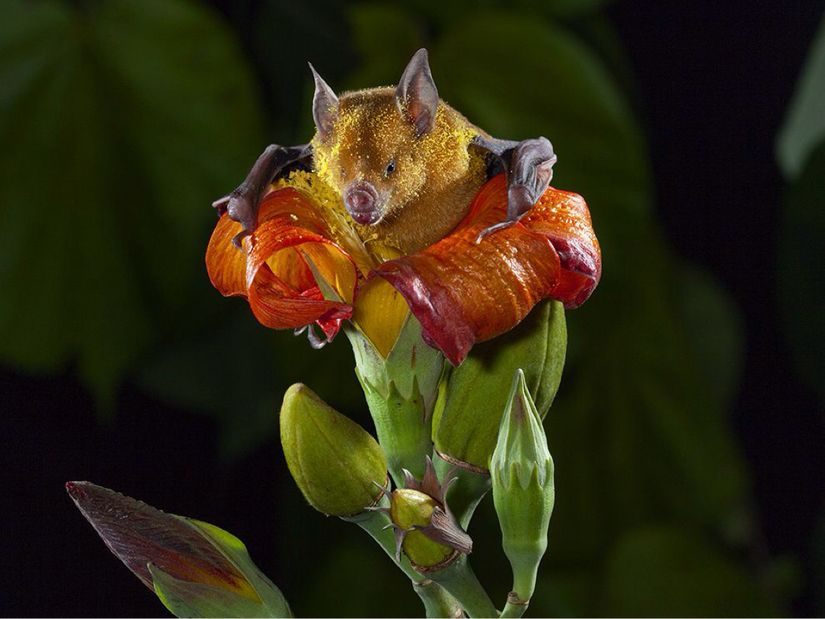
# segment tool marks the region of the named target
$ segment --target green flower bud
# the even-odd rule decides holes
[[[534,590],[537,570],[547,547],[547,535],[555,497],[553,463],[540,417],[527,388],[524,373],[519,370],[516,375],[505,412],[502,418],[497,443],[491,461],[491,473],[494,502],[502,533],[502,546],[512,566],[514,585],[510,600],[514,604],[524,604],[529,601]]]
[[[397,489],[392,494],[390,512],[390,516],[394,524],[401,529],[406,531],[402,543],[403,550],[413,564],[420,567],[432,567],[443,563],[454,554],[455,549],[430,539],[418,528],[430,527],[433,511],[437,504],[436,500],[424,493],[413,489]]]
[[[476,346],[461,366],[452,370],[449,380],[442,383],[433,419],[433,439],[437,452],[450,463],[481,473],[485,473],[497,439],[502,412],[508,402],[506,398],[514,372],[519,368],[523,369],[525,380],[541,419],[545,416],[555,396],[560,382],[566,351],[566,326],[563,306],[558,301],[547,301],[535,308],[521,324],[506,335]]]
[[[294,384],[285,394],[280,417],[281,441],[289,469],[298,486],[307,500],[315,509],[329,515],[352,516],[375,504],[387,482],[387,463],[383,450],[371,435],[356,423],[333,409],[303,384]]]
[[[426,457],[424,474],[420,482],[408,471],[404,471],[404,487],[394,490],[390,496],[390,507],[386,512],[389,516],[396,534],[396,557],[398,560],[402,549],[416,569],[421,572],[440,570],[453,563],[458,556],[472,552],[472,540],[456,521],[445,501],[445,493],[452,479],[440,484],[431,458]]]

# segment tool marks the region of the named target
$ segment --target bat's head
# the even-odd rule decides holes
[[[439,171],[433,170],[446,160],[466,162],[466,144],[462,145],[447,131],[441,131],[443,110],[439,108],[439,96],[429,68],[426,50],[421,49],[412,57],[396,88],[377,88],[344,94],[340,99],[313,69],[316,88],[313,103],[313,114],[317,130],[313,143],[316,172],[340,193],[347,211],[355,222],[364,225],[375,225],[388,219],[417,197]],[[455,150],[455,154],[444,151]]]

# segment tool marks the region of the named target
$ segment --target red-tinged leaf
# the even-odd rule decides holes
[[[227,590],[259,603],[260,598],[246,578],[228,558],[199,529],[184,518],[163,512],[144,503],[108,489],[86,482],[68,482],[66,488],[74,502],[108,547],[148,588],[155,590],[148,567],[150,563],[176,579]]]

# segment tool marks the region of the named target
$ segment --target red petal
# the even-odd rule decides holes
[[[492,338],[511,329],[523,319],[536,303],[547,297],[562,300],[568,308],[579,306],[594,289],[600,275],[600,250],[592,228],[586,204],[578,195],[549,188],[536,205],[519,223],[488,236],[479,244],[474,243],[480,231],[506,218],[506,185],[502,174],[487,183],[478,194],[466,218],[450,236],[420,252],[385,263],[376,272],[399,290],[422,325],[425,337],[457,365],[464,359],[475,342]]]
[[[220,292],[226,296],[239,295],[247,297],[254,315],[264,325],[273,328],[297,328],[317,322],[329,339],[336,334],[342,321],[352,315],[351,303],[357,282],[356,267],[349,255],[331,240],[324,220],[309,197],[291,187],[270,192],[260,205],[257,228],[253,236],[245,240],[243,252],[233,246],[230,239],[241,230],[240,225],[223,215],[214,231],[207,250],[207,265],[211,281]],[[321,276],[334,275],[328,283],[340,300],[325,299],[308,261],[310,257]]]

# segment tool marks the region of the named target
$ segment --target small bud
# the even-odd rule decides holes
[[[506,397],[514,372],[522,367],[525,381],[541,418],[545,416],[554,398],[560,382],[566,351],[566,326],[563,306],[558,301],[548,301],[535,308],[521,324],[508,334],[477,346],[460,366],[452,370],[448,382],[444,383],[435,408],[433,423],[433,438],[436,450],[445,460],[476,472],[486,472],[497,439],[502,412],[507,404]]]
[[[546,551],[549,522],[554,503],[553,463],[540,417],[527,388],[523,372],[518,369],[502,420],[490,467],[494,502],[502,533],[502,546],[512,566],[514,582],[512,598],[516,604],[529,602],[535,587],[536,574],[541,560]]]
[[[371,435],[359,425],[330,407],[305,385],[295,383],[285,394],[280,417],[281,441],[289,469],[298,486],[309,503],[321,513],[338,516],[354,516],[377,502],[387,481],[387,463],[383,450]]]
[[[424,571],[441,569],[452,563],[460,554],[469,554],[472,550],[472,540],[460,526],[450,511],[444,498],[451,480],[447,479],[443,485],[438,481],[432,461],[427,457],[424,476],[421,481],[416,480],[409,472],[405,472],[405,487],[397,489],[390,494],[390,507],[388,512],[396,532],[397,556],[402,549],[418,571]]]
[[[430,496],[418,491],[409,489],[397,489],[392,493],[391,500],[390,515],[393,522],[401,530],[406,531],[402,543],[402,548],[413,564],[417,566],[429,567],[441,564],[454,554],[455,549],[432,540],[419,529],[430,526],[433,510],[438,503]]]

